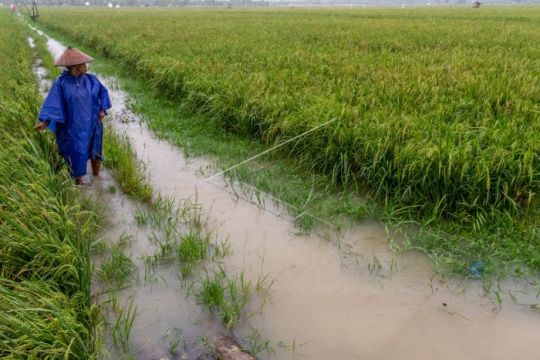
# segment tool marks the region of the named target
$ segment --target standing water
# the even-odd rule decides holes
[[[302,355],[315,359],[478,359],[540,358],[540,348],[536,345],[540,339],[540,317],[533,311],[509,300],[500,305],[484,294],[479,283],[472,281],[445,280],[434,276],[430,262],[424,255],[413,251],[397,255],[388,248],[386,231],[379,225],[370,221],[350,226],[339,233],[329,231],[323,236],[319,234],[299,235],[291,221],[230,194],[223,178],[208,183],[202,175],[212,168],[211,163],[204,159],[187,160],[180,149],[156,138],[129,108],[126,103],[127,95],[117,88],[115,79],[98,76],[110,90],[113,106],[110,118],[114,127],[128,136],[138,158],[145,162],[154,189],[165,196],[177,199],[197,198],[218,239],[229,239],[232,254],[225,258],[228,272],[243,273],[254,282],[267,274],[272,285],[267,295],[250,305],[251,316],[238,325],[235,331],[240,339],[258,330],[272,345],[277,359],[292,359]],[[150,298],[151,288],[147,295],[137,295],[134,300],[139,308],[133,331],[134,342],[152,342],[152,331],[168,327],[177,320],[182,324],[205,317],[201,312],[178,296],[174,289],[157,300]],[[64,49],[56,40],[49,39],[48,46],[55,57]]]

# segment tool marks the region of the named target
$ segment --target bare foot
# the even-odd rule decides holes
[[[92,178],[88,176],[84,175],[86,176],[83,176],[75,178],[75,185],[78,186],[86,186],[91,184],[92,182]]]

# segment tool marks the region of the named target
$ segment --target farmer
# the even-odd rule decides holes
[[[55,134],[59,152],[69,166],[71,174],[77,185],[86,185],[84,178],[86,174],[87,162],[90,158],[93,175],[98,177],[102,158],[102,145],[103,129],[102,120],[111,105],[107,89],[100,82],[95,75],[87,74],[87,63],[93,61],[91,57],[74,48],[68,47],[55,62],[55,66],[65,66],[66,68],[54,82],[46,98],[39,115],[39,123],[35,128],[40,131],[47,127]]]

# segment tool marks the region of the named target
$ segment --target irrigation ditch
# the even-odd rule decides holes
[[[395,253],[387,245],[389,236],[398,237],[373,220],[348,224],[337,231],[334,227],[302,234],[284,210],[261,192],[250,192],[230,179],[218,178],[211,182],[204,180],[216,171],[211,159],[186,157],[182,150],[154,136],[146,124],[131,108],[129,95],[121,90],[122,80],[108,74],[97,74],[110,90],[113,104],[108,120],[120,139],[125,138],[143,168],[155,197],[150,203],[127,197],[116,189],[123,188],[108,171],[83,193],[106,205],[108,224],[100,242],[94,244],[93,258],[96,268],[93,293],[109,316],[109,335],[106,342],[114,358],[193,358],[210,355],[201,344],[215,349],[220,334],[228,334],[244,348],[260,358],[292,359],[304,355],[315,359],[392,358],[497,358],[540,356],[535,344],[539,318],[534,306],[537,302],[537,285],[529,281],[517,282],[509,280],[486,295],[485,282],[435,275],[429,260],[420,252]],[[181,259],[180,245],[192,238],[197,242],[191,262]],[[58,41],[47,37],[47,45],[53,56],[64,49]],[[44,71],[38,65],[35,72],[42,80]],[[196,303],[207,304],[210,311]]]
[[[129,179],[141,175],[138,163],[132,161],[129,143],[110,126],[106,148],[111,157],[106,160],[107,166],[100,176],[93,178],[92,186],[81,188],[81,195],[101,205],[104,225],[97,241],[92,244],[91,258],[94,269],[92,283],[92,299],[98,304],[105,323],[105,338],[99,357],[118,359],[138,358],[205,359],[221,358],[234,359],[254,359],[245,351],[241,350],[231,328],[242,315],[243,307],[249,296],[250,284],[238,283],[242,287],[235,289],[237,279],[228,277],[222,265],[206,263],[204,275],[211,273],[213,277],[190,278],[198,263],[211,256],[210,262],[228,255],[227,242],[215,243],[212,239],[212,232],[207,226],[198,204],[187,199],[181,202],[163,198],[153,192],[143,178]],[[222,304],[207,304],[202,299],[202,305],[207,305],[219,316],[215,316],[196,301],[205,295],[205,284],[220,285],[222,281],[229,287]],[[42,59],[38,57],[33,67],[41,93],[44,97],[52,84]],[[110,118],[121,119],[124,114],[117,108],[124,106],[122,92],[111,90],[114,107]],[[65,50],[62,45],[49,39],[48,48],[52,52]],[[28,44],[37,53],[35,39],[29,35]],[[264,290],[264,283],[258,282],[258,291]],[[35,34],[41,42],[43,34]],[[222,323],[220,316],[228,317]]]

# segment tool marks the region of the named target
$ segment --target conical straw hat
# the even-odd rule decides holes
[[[55,66],[72,66],[90,62],[94,60],[93,58],[82,52],[72,47],[68,47],[55,61]]]

